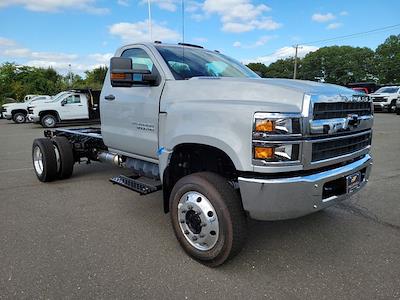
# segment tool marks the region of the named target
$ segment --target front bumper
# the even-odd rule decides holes
[[[35,123],[40,122],[40,117],[38,116],[36,116],[32,114],[28,114],[27,117],[28,121],[33,122]]]
[[[8,114],[5,112],[2,113],[3,118],[8,119],[6,120],[11,120],[12,118],[12,114]]]
[[[333,169],[309,175],[285,178],[263,179],[240,177],[238,178],[243,206],[251,218],[258,220],[280,220],[300,217],[328,207],[348,198],[363,187],[367,182],[370,174],[372,163],[372,157],[368,154],[362,158],[347,165]],[[349,194],[343,193],[343,189],[339,188],[337,195],[330,193],[329,197],[325,197],[324,188],[332,188],[336,183],[339,187],[347,176],[359,171],[361,171],[362,176],[361,183],[358,189]]]
[[[382,102],[374,102],[374,111],[388,111],[390,106],[390,103]]]

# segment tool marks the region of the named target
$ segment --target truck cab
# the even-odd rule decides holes
[[[98,108],[99,110],[98,101],[98,93],[90,90],[70,90],[58,94],[51,99],[51,101],[47,101],[31,105],[28,108],[28,119],[33,122],[39,123],[44,127],[49,128],[54,127],[58,124],[63,122],[95,120],[98,119]]]

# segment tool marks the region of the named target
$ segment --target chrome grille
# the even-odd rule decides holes
[[[374,97],[372,98],[373,102],[384,102],[387,100],[383,97]]]
[[[320,141],[312,143],[312,162],[319,161],[336,157],[356,152],[365,148],[371,144],[371,131],[363,134],[355,136],[346,136],[331,140]]]
[[[313,109],[313,119],[316,120],[327,119],[342,118],[346,118],[350,114],[356,114],[359,116],[366,116],[372,114],[372,108],[370,102],[329,102],[327,103],[321,102],[319,103],[315,103]]]

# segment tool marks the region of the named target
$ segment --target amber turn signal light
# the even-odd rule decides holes
[[[273,147],[255,147],[254,150],[254,155],[256,159],[272,159],[274,156],[274,152],[275,152]]]
[[[115,80],[122,79],[126,79],[126,74],[122,73],[111,73],[111,79]]]
[[[274,132],[275,130],[275,121],[269,120],[264,120],[260,119],[262,120],[256,120],[255,130],[258,132]]]

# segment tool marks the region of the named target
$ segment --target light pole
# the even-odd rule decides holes
[[[152,28],[151,10],[151,0],[148,0],[148,21],[149,31],[150,41],[153,41]]]
[[[72,77],[71,64],[69,64],[69,85],[71,88],[72,84]]]

